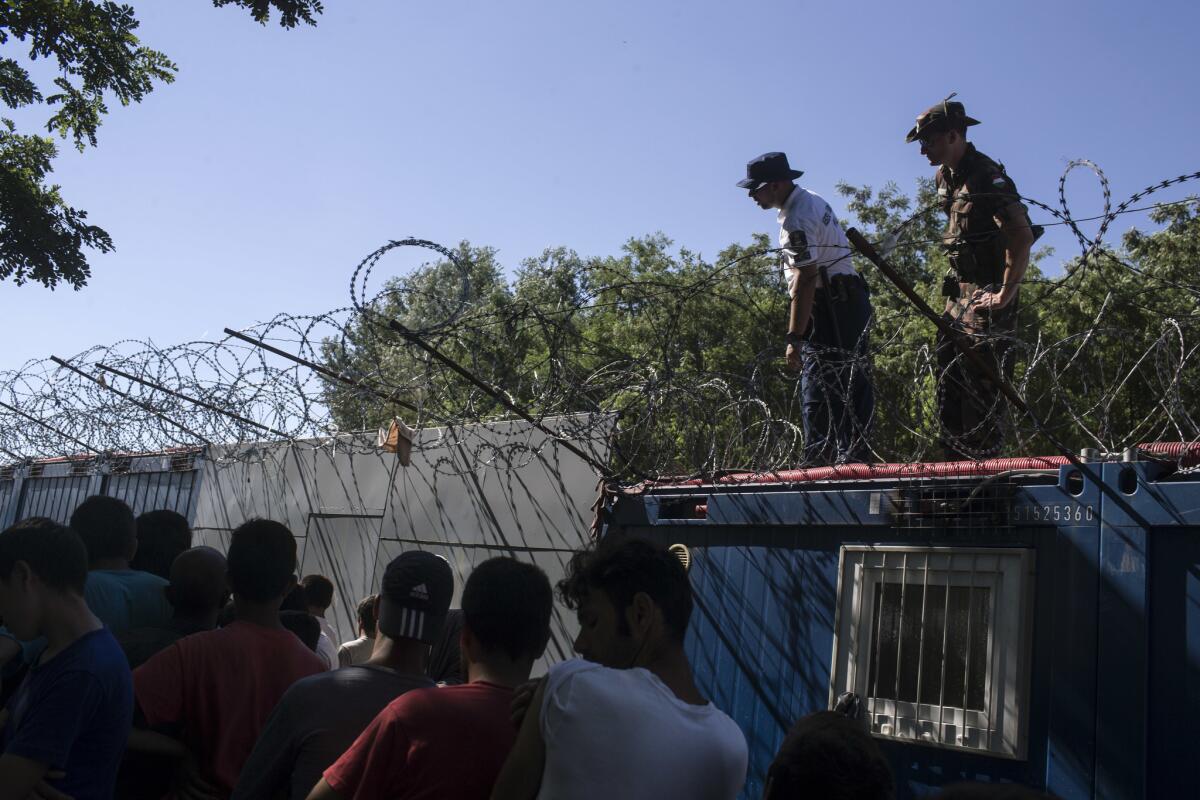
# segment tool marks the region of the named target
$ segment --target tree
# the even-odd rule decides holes
[[[325,341],[322,351],[327,364],[423,409],[418,424],[458,423],[512,417],[506,408],[378,323],[380,316],[393,316],[412,329],[426,328],[425,339],[536,416],[603,411],[620,415],[610,466],[627,479],[799,466],[802,445],[797,377],[784,368],[782,338],[787,302],[773,245],[763,234],[721,251],[713,263],[657,234],[629,240],[617,255],[584,259],[568,248],[552,248],[521,264],[509,283],[492,250],[461,243],[456,253],[469,279],[464,303],[462,273],[449,262],[434,263],[389,284],[368,315],[352,318],[341,339]],[[1067,262],[1064,274],[1048,279],[1037,266],[1050,252],[1036,251],[1022,291],[1014,383],[1043,422],[1073,448],[1099,445],[1111,451],[1155,438],[1194,440],[1199,437],[1193,398],[1200,396],[1194,341],[1200,321],[1194,266],[1200,258],[1200,216],[1187,206],[1170,206],[1151,215],[1162,230],[1127,233],[1119,250],[1104,250]],[[940,458],[933,326],[867,260],[855,263],[870,287],[876,315],[870,344],[877,401],[872,444],[876,460],[909,462]],[[889,260],[935,310],[940,310],[942,278],[949,266],[940,244],[944,217],[935,205],[931,182],[922,180],[911,197],[897,188],[841,187],[854,226],[879,243],[899,232]],[[342,430],[379,426],[398,410],[370,395],[327,381],[325,399]],[[1054,453],[1027,419],[1014,415],[1015,433],[1007,443],[1007,455]]]
[[[53,111],[46,124],[47,132],[72,141],[80,151],[97,144],[97,130],[108,111],[107,99],[112,96],[122,105],[139,102],[159,83],[171,83],[178,68],[164,54],[142,45],[135,33],[139,25],[131,6],[91,0],[11,0],[0,3],[0,45],[15,41],[28,46],[26,60],[54,59],[58,74],[45,94],[22,64],[12,57],[0,57],[0,99],[8,109],[43,104]],[[91,275],[84,248],[104,253],[113,250],[112,238],[102,229],[87,223],[87,212],[70,206],[61,195],[60,187],[45,182],[58,149],[52,136],[20,133],[11,119],[0,117],[0,279],[12,278],[18,285],[31,279],[53,289],[61,280],[79,290]],[[301,22],[312,24],[323,9],[320,0],[213,0],[214,6],[236,5],[248,9],[256,21],[265,24],[276,9],[281,26],[290,29]]]

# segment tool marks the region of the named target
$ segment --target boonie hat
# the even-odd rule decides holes
[[[432,644],[438,638],[445,621],[454,590],[453,574],[447,561],[440,556],[425,551],[409,551],[398,556],[387,565],[382,582],[380,596],[380,609],[377,625],[378,629],[390,638],[409,638]]]
[[[960,102],[949,100],[956,95],[952,93],[949,97],[929,108],[917,117],[916,124],[908,133],[906,137],[906,142],[911,143],[928,134],[944,131],[959,126],[965,127],[980,124],[978,120],[966,116],[964,105]]]
[[[804,173],[790,167],[786,154],[779,152],[768,152],[748,162],[746,168],[747,177],[736,184],[740,187],[746,189],[752,193],[765,184],[773,181],[784,180],[793,180],[798,178]]]

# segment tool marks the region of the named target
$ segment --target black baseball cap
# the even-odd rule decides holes
[[[393,559],[387,566],[383,577],[380,594],[380,610],[377,625],[379,631],[391,638],[409,638],[432,644],[439,636],[445,621],[454,590],[453,572],[445,558],[426,551],[408,551]]]

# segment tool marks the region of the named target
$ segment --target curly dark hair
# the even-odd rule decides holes
[[[818,797],[830,800],[892,800],[895,795],[894,782],[890,768],[877,745],[861,724],[838,712],[822,711],[802,717],[789,732],[768,771],[768,789],[764,800],[785,800],[798,797]]]
[[[557,583],[558,595],[568,608],[576,611],[588,593],[594,590],[604,591],[618,612],[618,625],[621,633],[628,634],[629,630],[624,614],[637,592],[645,593],[661,610],[669,635],[681,643],[686,633],[693,607],[693,596],[687,573],[679,559],[665,547],[645,539],[635,538],[607,538],[594,547],[576,553],[568,563],[565,577]]]

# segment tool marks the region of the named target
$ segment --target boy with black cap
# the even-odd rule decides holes
[[[542,655],[548,640],[553,597],[548,579],[537,566],[501,556],[481,563],[469,577],[462,595],[461,652],[469,683],[410,692],[389,704],[345,753],[328,770],[309,796],[310,800],[440,798],[479,800],[487,798],[517,734],[509,718],[514,688],[527,680],[535,660]]]
[[[779,239],[790,298],[786,355],[788,367],[801,373],[804,464],[809,466],[864,461],[869,455],[868,439],[874,406],[868,359],[868,331],[872,310],[867,287],[852,265],[849,243],[830,205],[818,195],[794,183],[804,172],[792,169],[784,152],[769,152],[747,163],[747,177],[738,183],[762,209],[778,209]]]
[[[434,682],[422,673],[431,643],[438,637],[453,594],[453,572],[444,558],[428,552],[408,551],[387,564],[377,605],[378,621],[372,656],[363,665],[346,667],[301,680],[289,689],[273,712],[246,763],[232,800],[287,796],[295,800],[303,800],[323,773],[351,744],[385,706],[410,690],[434,687]]]

